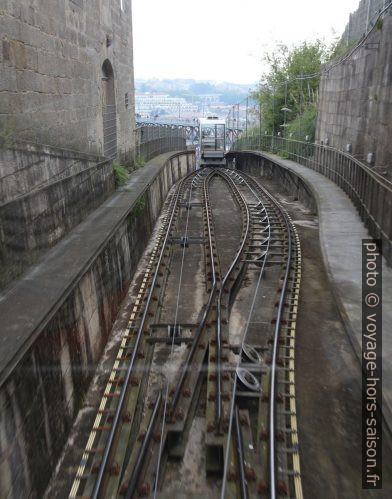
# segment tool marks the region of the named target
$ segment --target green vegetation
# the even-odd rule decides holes
[[[341,57],[344,55],[358,44],[357,40],[353,39],[348,42],[345,40],[341,39],[336,42],[335,42],[331,48],[329,59],[330,60],[336,59]]]
[[[133,210],[132,209],[132,214],[135,216],[139,215],[144,209],[146,204],[145,201],[144,197],[140,197],[135,203]]]
[[[114,165],[113,163],[113,169],[115,181],[115,184],[116,188],[125,185],[128,179],[129,174],[127,168],[124,166],[120,164],[115,163]]]
[[[383,26],[383,18],[381,17],[379,17],[376,22],[376,29],[378,30],[382,30]]]
[[[317,109],[316,105],[309,105],[303,112],[302,114],[298,114],[288,125],[287,129],[289,137],[298,140],[304,140],[307,135],[310,141],[314,143],[315,137],[315,128],[317,117]]]
[[[282,158],[283,159],[290,159],[290,156],[288,152],[283,150],[279,150],[275,152],[277,153],[276,154]]]
[[[141,168],[141,167],[145,166],[146,163],[144,157],[140,156],[135,159],[135,169]]]
[[[291,132],[293,137],[304,141],[306,134],[314,138],[317,113],[318,90],[320,78],[319,73],[322,65],[330,58],[331,50],[322,42],[318,40],[312,43],[305,42],[290,49],[284,45],[279,46],[278,50],[266,56],[266,61],[271,69],[263,75],[258,89],[253,93],[252,97],[259,101],[262,115],[262,133],[266,132],[269,134],[281,132],[282,136],[289,137]],[[315,75],[310,78],[301,79],[301,75]]]

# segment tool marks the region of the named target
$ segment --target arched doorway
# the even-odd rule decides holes
[[[115,93],[114,78],[114,74],[112,66],[109,60],[107,58],[102,65],[102,104],[103,126],[104,154],[107,157],[112,158],[116,157],[117,149],[116,111]]]

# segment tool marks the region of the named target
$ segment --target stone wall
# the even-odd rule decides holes
[[[75,174],[67,176],[8,202],[0,205],[0,289],[17,277],[63,237],[114,192],[114,178],[112,165],[108,159],[97,164],[90,166]]]
[[[75,152],[71,150],[57,148],[26,142],[20,142],[15,144],[11,147],[0,150],[0,205],[12,200],[19,196],[27,194],[31,191],[43,187],[47,184],[78,173],[97,164],[101,158],[94,156]]]
[[[0,497],[18,498],[23,497],[42,497],[46,486],[55,467],[73,421],[81,406],[83,398],[105,345],[120,304],[125,294],[171,185],[194,167],[194,153],[188,152],[170,157],[157,175],[146,187],[119,223],[113,220],[113,226],[100,244],[98,253],[94,251],[85,267],[77,270],[72,286],[67,287],[53,309],[48,308],[38,327],[29,331],[30,339],[14,355],[9,368],[0,373]],[[35,288],[34,276],[29,276],[32,294]]]
[[[349,21],[342,36],[342,40],[347,43],[350,44],[354,43],[360,40],[369,29],[374,25],[379,13],[391,0],[361,0],[357,9],[354,13],[350,14]]]
[[[11,136],[46,144],[97,154],[103,154],[103,104],[106,98],[105,91],[106,82],[102,68],[105,61],[109,62],[113,72],[116,113],[118,151],[123,152],[134,147],[134,103],[133,58],[131,0],[78,0],[4,0],[0,6],[0,135]]]
[[[268,179],[276,182],[285,193],[299,201],[315,214],[318,211],[316,197],[309,185],[293,172],[285,168],[260,154],[249,152],[235,152],[227,154],[228,160],[231,164],[235,157],[235,168],[254,176]]]
[[[392,16],[385,16],[382,29],[375,29],[362,48],[358,49],[346,62],[334,66],[334,62],[329,63],[330,71],[322,76],[320,84],[319,106],[316,135],[317,141],[329,139],[329,145],[339,149],[345,150],[346,144],[352,144],[352,154],[362,160],[367,158],[368,153],[374,153],[374,166],[380,166],[383,172],[386,166],[392,168]]]

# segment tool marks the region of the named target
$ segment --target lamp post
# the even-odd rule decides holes
[[[284,112],[284,122],[281,126],[283,129],[283,136],[285,136],[285,128],[287,127],[286,120],[286,116],[287,112],[291,112],[291,109],[287,107],[287,85],[288,83],[286,79],[285,86],[285,104],[283,108],[280,110]]]
[[[275,128],[275,85],[273,85],[272,105],[273,113],[273,121],[272,126],[273,124],[272,135],[272,140],[271,147],[273,152],[274,150],[274,146]]]
[[[261,115],[262,110],[261,99],[259,101],[259,134],[260,148],[261,146],[261,137],[262,119],[262,113]]]

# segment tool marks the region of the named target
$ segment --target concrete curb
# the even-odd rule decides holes
[[[17,346],[15,354],[8,354],[9,359],[5,363],[1,361],[0,387],[5,383],[15,366],[22,358],[62,305],[75,287],[75,282],[79,281],[88,272],[107,243],[113,237],[125,218],[129,215],[139,198],[143,196],[159,175],[164,165],[179,154],[184,154],[188,151],[176,151],[156,156],[144,168],[153,167],[154,171],[147,181],[138,180],[137,176],[146,171],[138,170],[131,176],[130,181],[134,181],[133,185],[139,185],[136,197],[134,196],[135,188],[131,191],[126,190],[126,185],[115,193],[78,225],[61,241],[49,251],[45,257],[54,260],[61,258],[62,252],[69,243],[75,245],[86,227],[96,217],[99,210],[116,202],[121,202],[122,197],[126,203],[126,208],[119,208],[117,213],[112,214],[118,218],[113,223],[109,231],[104,234],[92,251],[80,256],[80,264],[75,272],[63,279],[65,285],[58,295],[54,288],[51,294],[52,300],[49,307],[36,323],[26,318],[31,331],[30,335]],[[17,290],[19,286],[25,287],[25,296],[31,295],[33,289],[30,283],[45,263],[41,261],[31,269],[21,276],[19,280],[0,292],[0,313],[2,325],[2,336],[8,337],[14,344],[15,336],[20,334],[20,327],[7,320],[7,304],[14,294],[17,297]]]
[[[328,252],[327,241],[326,228],[322,221],[323,213],[321,208],[322,200],[319,192],[312,181],[305,173],[310,172],[314,174],[320,175],[320,180],[324,180],[328,182],[346,196],[347,200],[355,211],[356,211],[354,206],[344,192],[330,180],[314,171],[291,160],[285,160],[275,155],[257,151],[245,150],[235,154],[247,153],[266,159],[282,168],[292,173],[301,179],[313,195],[316,202],[317,210],[319,217],[319,234],[321,250],[324,263],[331,286],[335,302],[344,325],[345,330],[355,355],[362,369],[362,359],[361,346],[358,340],[358,335],[348,313],[344,292],[337,281]],[[389,400],[386,397],[387,386],[385,377],[383,375],[383,419],[391,437],[392,437],[392,385],[388,384]],[[387,279],[385,273],[392,273],[391,269],[388,271],[385,259],[383,257],[383,272],[385,277],[383,279],[383,295],[385,291]],[[383,313],[383,349],[384,349],[386,336],[385,323],[385,313]],[[367,234],[367,230],[361,221],[362,228]],[[359,385],[361,388],[361,380],[358,380]],[[386,356],[384,350],[383,360]]]

